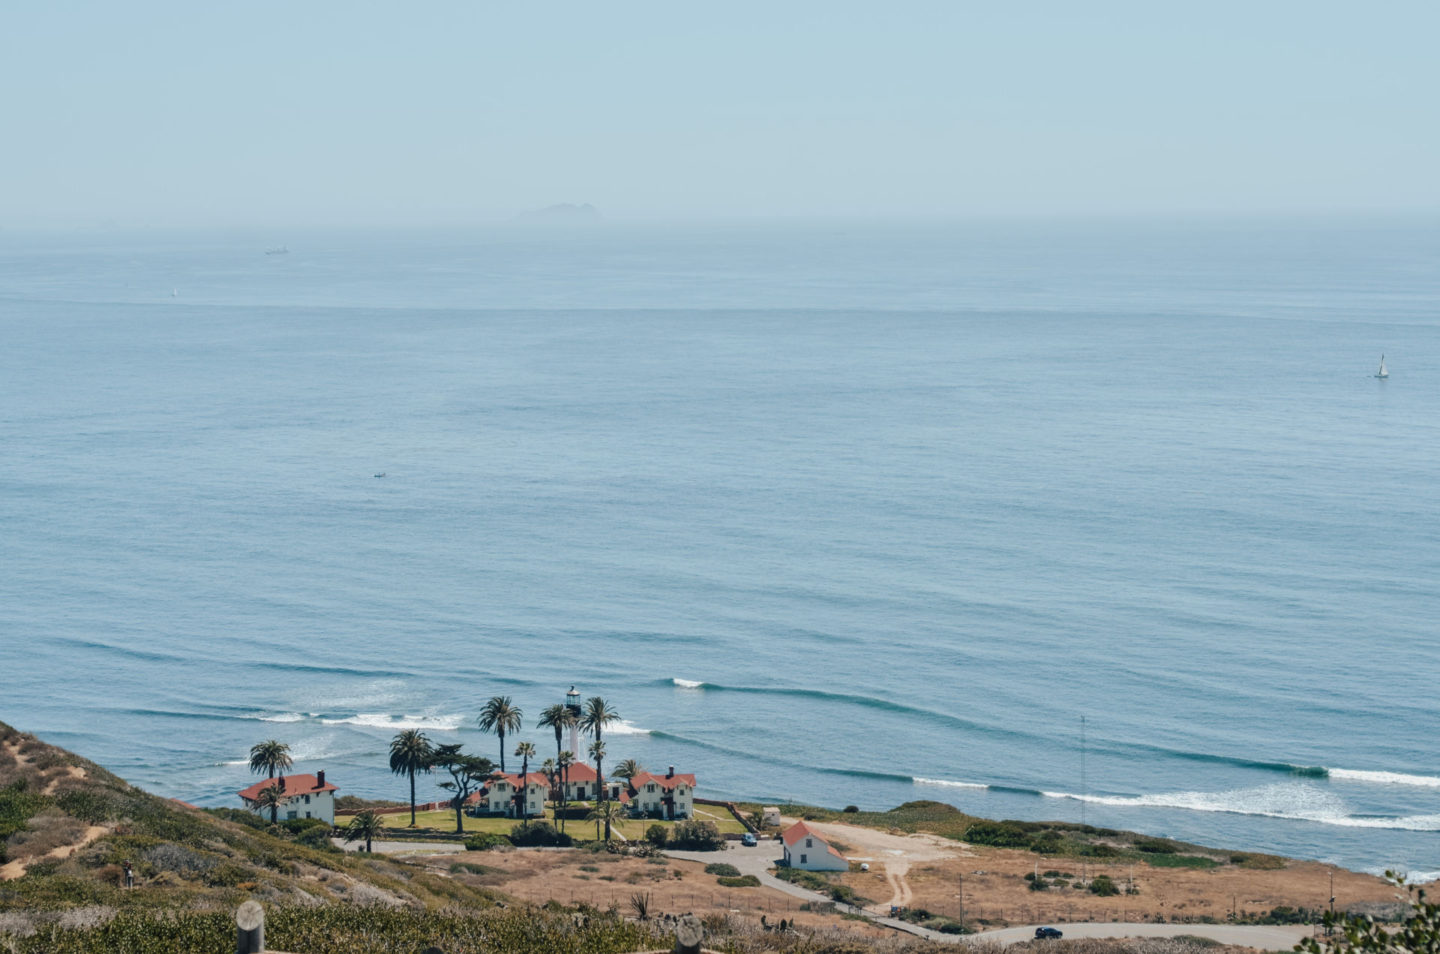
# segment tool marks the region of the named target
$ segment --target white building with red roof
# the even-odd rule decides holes
[[[696,780],[695,774],[678,774],[671,765],[663,777],[644,770],[632,777],[627,788],[620,793],[620,800],[633,811],[649,815],[656,814],[667,820],[687,819],[693,817]]]
[[[567,801],[585,801],[594,800],[598,794],[598,777],[594,768],[583,762],[577,762],[571,764],[566,773],[566,780],[565,784]]]
[[[265,779],[240,791],[238,795],[248,808],[264,816],[268,816],[271,809],[260,806],[257,801],[262,790],[273,786],[279,787],[282,800],[276,813],[277,819],[282,820],[313,818],[322,820],[333,825],[335,809],[334,793],[338,791],[338,787],[326,781],[324,769],[314,775],[302,774],[283,775]]]
[[[787,866],[804,870],[821,871],[843,871],[849,869],[849,862],[816,830],[803,821],[799,821],[785,830],[782,834],[784,849],[783,863]]]
[[[549,779],[544,773],[531,772],[522,777],[518,773],[508,774],[495,773],[477,795],[471,797],[471,804],[477,805],[482,813],[501,814],[511,817],[521,817],[523,800],[524,814],[528,817],[542,816],[545,803],[550,793]]]

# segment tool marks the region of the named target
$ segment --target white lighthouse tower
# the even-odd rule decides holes
[[[573,684],[565,696],[565,708],[572,718],[570,726],[570,750],[578,761],[584,761],[582,752],[579,747],[579,723],[581,716],[580,694]]]

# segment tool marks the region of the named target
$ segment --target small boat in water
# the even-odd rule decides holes
[[[1378,372],[1373,376],[1378,379],[1388,379],[1389,374],[1385,362],[1384,355],[1382,354],[1380,361]]]
[[[289,251],[287,246],[276,247],[268,248],[265,253],[267,255],[277,255],[288,254]]]

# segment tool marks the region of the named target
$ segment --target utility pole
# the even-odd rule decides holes
[[[964,910],[963,887],[963,872],[959,874],[959,918],[962,934],[964,929]]]
[[[1334,873],[1332,869],[1330,873],[1330,895],[1329,902],[1330,920],[1327,924],[1325,934],[1329,937],[1333,932],[1335,899],[1334,886]]]

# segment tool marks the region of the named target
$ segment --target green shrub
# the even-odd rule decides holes
[[[1135,849],[1143,853],[1158,854],[1173,854],[1177,852],[1179,846],[1173,842],[1166,839],[1137,839],[1134,843]]]
[[[704,870],[706,874],[729,877],[735,877],[740,875],[740,870],[733,865],[728,863],[712,863],[705,866]]]
[[[295,842],[320,851],[336,853],[344,852],[332,842],[332,831],[329,825],[322,822],[319,826],[313,826],[304,830],[295,838]]]
[[[965,830],[964,837],[965,841],[975,844],[1006,848],[1028,848],[1031,843],[1031,836],[1020,823],[1006,821],[1004,822],[977,822],[972,824]]]
[[[848,805],[843,808],[843,813],[859,813],[859,808],[855,805]]]
[[[1118,895],[1120,892],[1118,887],[1110,877],[1106,875],[1099,875],[1092,880],[1089,886],[1089,891],[1094,895],[1105,897]]]
[[[464,842],[464,846],[467,851],[479,851],[509,846],[513,843],[506,836],[494,833],[479,833],[467,837]]]
[[[1209,857],[1190,855],[1174,855],[1158,854],[1146,856],[1145,861],[1153,867],[1206,869],[1218,867],[1220,863]]]
[[[676,824],[670,833],[668,841],[669,846],[681,850],[695,850],[699,851],[718,850],[725,848],[725,840],[714,823],[706,821],[686,820]]]
[[[279,824],[288,834],[297,835],[313,829],[322,828],[329,830],[334,826],[321,819],[313,818],[299,819],[301,818],[282,820]]]
[[[758,887],[761,883],[756,876],[747,874],[742,876],[733,876],[721,877],[717,879],[718,883],[722,886],[729,887]]]
[[[655,824],[650,826],[646,829],[644,837],[647,842],[655,847],[660,848],[664,847],[668,838],[668,830],[665,825]]]
[[[573,844],[573,838],[567,834],[559,832],[548,820],[515,826],[510,833],[509,841],[516,846],[541,847],[568,847]]]

